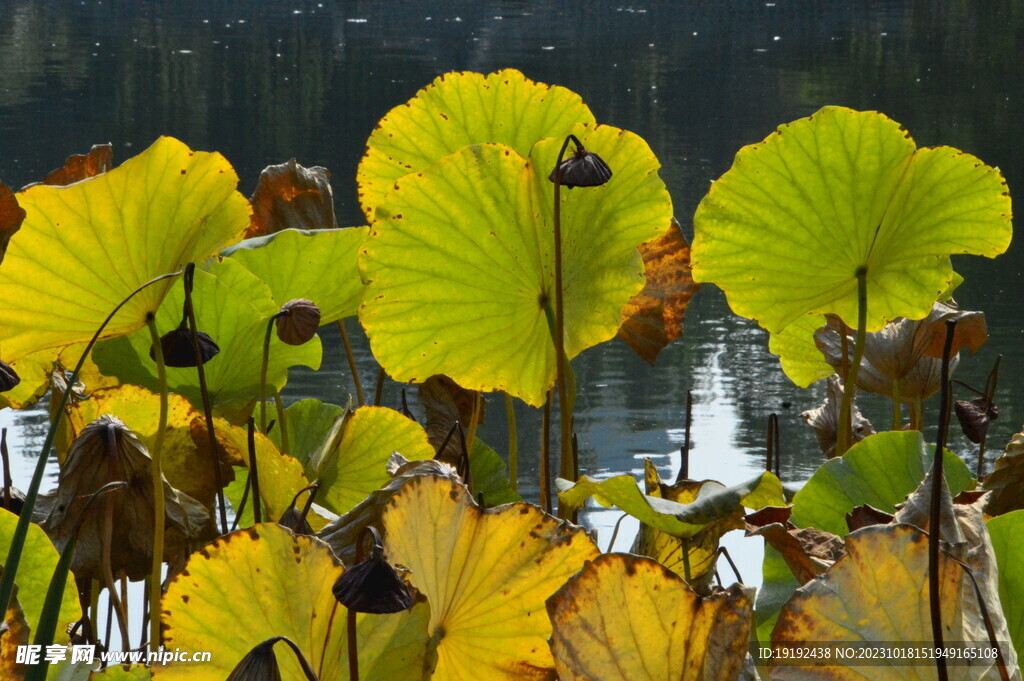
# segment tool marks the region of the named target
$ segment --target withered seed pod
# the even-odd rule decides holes
[[[412,596],[407,586],[393,567],[385,560],[377,531],[371,525],[363,530],[372,532],[375,541],[369,558],[348,569],[334,584],[332,591],[336,599],[350,611],[375,614],[385,614],[394,613],[409,609],[413,603]]]
[[[598,155],[579,146],[571,156],[563,160],[549,175],[549,180],[554,182],[560,174],[560,184],[568,188],[579,187],[593,187],[605,184],[612,177],[612,171],[603,159]]]
[[[259,644],[243,657],[227,677],[227,681],[281,681],[282,678],[273,645],[280,639],[273,638]]]
[[[11,390],[19,384],[21,379],[13,368],[5,362],[0,361],[0,393]]]
[[[180,368],[197,366],[191,331],[183,322],[180,326],[160,337],[165,366]],[[220,349],[214,340],[207,334],[201,331],[197,333],[203,365],[219,353]],[[155,360],[155,352],[153,347],[150,347],[150,357]]]
[[[954,405],[956,415],[963,431],[970,441],[979,445],[986,435],[991,421],[997,420],[999,415],[997,406],[990,403],[986,409],[986,398],[983,397],[968,401],[956,401]]]
[[[313,338],[320,323],[321,316],[319,307],[311,301],[304,299],[294,299],[283,305],[276,319],[277,336],[281,341],[290,345],[302,345]]]

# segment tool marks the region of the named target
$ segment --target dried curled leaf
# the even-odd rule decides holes
[[[67,158],[63,167],[51,171],[44,179],[42,183],[46,185],[65,186],[102,174],[112,169],[113,165],[113,152],[111,143],[93,145],[88,154],[73,154]]]
[[[2,263],[10,239],[20,228],[26,216],[25,210],[20,206],[16,197],[12,191],[7,185],[0,182],[0,263]]]
[[[827,382],[825,399],[821,406],[814,409],[803,411],[801,415],[807,425],[814,429],[817,441],[822,451],[830,459],[835,456],[836,441],[841,402],[843,391],[843,385],[838,375],[833,375]],[[854,443],[859,442],[875,432],[869,421],[864,417],[855,403],[850,406],[853,423],[852,434]]]
[[[458,421],[464,429],[468,429],[473,417],[474,405],[479,403],[478,423],[483,423],[486,410],[486,402],[478,397],[478,393],[463,388],[450,378],[443,375],[436,375],[429,378],[419,386],[419,397],[426,413],[425,426],[430,444],[437,450],[441,447],[455,422]],[[455,464],[463,457],[461,438],[455,436],[448,439],[443,451],[438,451],[439,457],[445,461]]]
[[[559,677],[563,681],[736,681],[746,656],[753,604],[753,588],[736,585],[707,597],[698,596],[682,579],[655,561],[624,554],[605,554],[588,563],[546,602],[553,628],[551,647]]]
[[[673,218],[671,225],[665,235],[638,246],[644,262],[646,284],[644,288],[629,301],[622,311],[623,322],[617,333],[639,356],[652,365],[663,348],[682,334],[685,312],[691,300],[701,286],[692,280],[690,261],[690,247],[677,221]]]
[[[842,539],[831,533],[811,527],[807,528],[798,528],[789,521],[792,509],[787,507],[769,507],[746,516],[745,520],[747,536],[760,536],[784,558],[794,577],[803,585],[826,570],[845,554],[845,547]]]
[[[1024,432],[1015,434],[1005,449],[1005,453],[995,461],[993,471],[985,477],[982,487],[992,493],[985,511],[991,515],[1001,515],[1014,510],[1024,509]]]
[[[251,222],[245,234],[246,238],[278,232],[287,229],[332,229],[337,227],[329,170],[319,166],[307,168],[298,164],[294,158],[284,163],[266,167],[261,173],[257,187],[250,199],[253,209]]]

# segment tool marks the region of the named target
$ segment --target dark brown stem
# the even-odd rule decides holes
[[[254,522],[259,525],[262,521],[261,498],[259,488],[259,479],[255,440],[255,423],[253,417],[250,416],[248,423],[248,435],[247,439],[250,469],[249,474],[249,481],[252,488],[252,498],[254,518]]]
[[[355,387],[358,405],[361,406],[365,405],[363,392],[349,336],[343,319],[337,320],[337,326],[339,330],[345,351],[347,360]]]
[[[681,455],[680,468],[676,478],[676,484],[689,477],[689,458],[691,447],[692,407],[692,391],[687,389],[687,397],[685,423],[685,429],[684,444],[680,451]]]
[[[7,428],[3,428],[0,432],[0,457],[2,457],[3,475],[3,508],[10,510],[11,503],[10,494],[11,494],[12,480],[10,470],[8,445],[7,440]]]
[[[380,367],[378,373],[375,391],[374,402],[374,406],[380,406],[381,403],[386,373],[382,367]]]
[[[547,392],[543,410],[541,436],[541,447],[539,467],[539,492],[542,511],[546,513],[552,513],[552,505],[550,484],[549,455],[551,419],[551,390]]]
[[[998,380],[998,374],[1001,361],[1003,355],[999,354],[996,359],[993,367],[986,381],[985,390],[985,399],[984,410],[987,415],[994,401]],[[982,434],[981,441],[979,444],[979,451],[976,477],[980,480],[983,474],[987,435],[987,428]]]

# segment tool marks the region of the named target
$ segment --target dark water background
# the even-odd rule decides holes
[[[955,145],[1002,169],[1013,193],[1024,184],[1021,102],[1024,83],[1024,4],[1012,0],[886,1],[816,1],[558,2],[554,1],[404,2],[195,1],[72,2],[0,0],[0,180],[19,188],[96,143],[111,141],[120,161],[144,149],[160,134],[174,135],[196,149],[221,151],[235,166],[248,196],[262,167],[294,157],[304,165],[324,165],[332,171],[339,224],[361,223],[353,176],[374,122],[443,72],[516,67],[537,81],[561,84],[581,94],[599,120],[644,136],[659,156],[679,220],[689,234],[695,205],[742,145],[762,140],[774,127],[831,104],[882,111],[904,125],[921,145]],[[617,340],[587,351],[574,363],[580,388],[577,417],[584,473],[640,472],[643,456],[652,456],[667,476],[677,468],[686,390],[693,389],[696,402],[691,475],[733,483],[751,477],[761,465],[768,413],[782,414],[783,479],[805,479],[823,459],[798,414],[820,403],[821,386],[799,391],[784,377],[756,325],[731,315],[719,291],[705,286],[689,310],[685,333],[651,368]],[[963,360],[958,377],[979,385],[997,353],[1005,354],[998,401],[1003,414],[989,436],[995,450],[1019,429],[1024,408],[1021,282],[1024,258],[1017,242],[1000,259],[960,258],[953,265],[967,278],[957,297],[964,307],[987,311],[991,339],[978,356]],[[327,328],[323,371],[294,373],[286,395],[342,402],[353,387],[333,329]],[[44,429],[42,411],[19,414],[0,411],[0,423],[16,426],[15,467],[23,487]],[[523,407],[520,414],[524,491],[535,494],[538,413]],[[746,582],[758,583],[760,541],[736,539]],[[481,434],[502,452],[507,438],[499,399]],[[367,391],[377,370],[363,338],[359,337],[358,358]],[[602,547],[617,514],[602,511],[585,519],[602,529]],[[866,400],[867,412],[886,425],[888,404]],[[384,403],[397,406],[399,388],[389,384]],[[952,445],[968,456],[974,448],[958,435]]]

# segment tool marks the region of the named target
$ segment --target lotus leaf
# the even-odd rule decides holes
[[[256,644],[275,636],[286,636],[297,644],[322,681],[347,681],[345,608],[337,602],[330,589],[344,570],[324,543],[311,537],[299,537],[271,522],[227,535],[193,556],[183,573],[171,582],[164,597],[162,618],[166,648],[211,652],[211,663],[181,663],[153,667],[156,680],[221,681]],[[411,610],[391,615],[357,615],[360,679],[387,681],[419,678],[425,649],[427,606],[421,603]],[[306,681],[293,655],[278,656],[284,681]]]
[[[837,435],[843,390],[843,385],[837,374],[828,378],[824,402],[819,407],[802,412],[799,416],[814,430],[816,439],[821,450],[830,459],[836,456]],[[862,414],[856,404],[851,405],[852,441],[856,443],[875,433],[873,426]]]
[[[652,365],[663,348],[681,335],[685,312],[691,300],[700,288],[693,280],[690,264],[690,247],[678,223],[673,219],[669,230],[658,239],[642,244],[639,249],[644,262],[646,283],[643,289],[631,299],[623,309],[623,321],[618,334],[639,356]]]
[[[919,486],[931,464],[934,455],[918,431],[890,431],[872,435],[856,444],[842,457],[832,459],[818,469],[794,498],[791,521],[798,527],[814,527],[842,537],[849,533],[845,516],[856,507],[866,504],[889,513]],[[948,450],[944,455],[943,468],[951,493],[955,495],[964,490],[974,488],[975,482],[963,461]]]
[[[357,268],[357,249],[366,239],[368,227],[303,231],[290,229],[259,237],[248,239],[221,252],[239,262],[268,286],[278,307],[294,299],[307,299],[317,304],[321,312],[320,324],[324,325],[355,314],[362,299],[363,287]]]
[[[1021,567],[1024,556],[1024,546],[1019,539],[1024,531],[1024,511],[1018,510],[990,519],[987,524],[995,557],[998,565],[998,589],[1003,613],[1019,661],[1024,654],[1024,572]]]
[[[986,511],[992,515],[999,515],[1011,511],[1024,508],[1024,494],[1022,494],[1022,484],[1024,484],[1024,431],[1014,435],[1010,442],[1006,445],[1005,452],[995,461],[993,471],[985,477],[983,484],[984,489],[992,491]]]
[[[554,664],[547,642],[552,627],[544,612],[544,601],[588,560],[600,552],[581,527],[563,524],[528,504],[512,504],[481,512],[460,483],[426,476],[411,479],[389,501],[383,517],[389,559],[410,569],[412,584],[427,597],[430,609],[428,664],[433,666],[432,681],[514,680],[551,678]]]
[[[7,185],[0,182],[0,264],[2,262],[11,237],[19,230],[26,215],[25,211],[19,204],[16,196]]]
[[[1011,201],[1002,175],[973,156],[949,147],[919,148],[898,124],[881,114],[829,106],[811,116],[782,126],[760,143],[741,148],[731,169],[715,183],[697,208],[692,256],[695,281],[720,285],[735,313],[756,320],[771,332],[779,332],[807,313],[835,313],[852,325],[858,317],[857,269],[865,267],[868,297],[866,328],[873,332],[895,317],[923,318],[954,278],[948,255],[964,253],[993,257],[1005,251],[1011,239]]]
[[[833,374],[834,370],[826,361],[814,341],[814,332],[826,323],[822,315],[805,315],[798,318],[779,332],[770,334],[768,348],[770,352],[778,356],[784,373],[799,387],[805,388],[816,382]]]
[[[360,253],[360,268],[368,288],[359,314],[376,357],[396,381],[423,381],[434,374],[446,374],[466,389],[502,390],[538,407],[555,378],[555,354],[548,319],[554,294],[551,187],[548,177],[562,140],[538,141],[527,160],[507,146],[490,144],[468,147],[447,157],[425,171],[401,179],[386,199]],[[614,336],[621,324],[621,310],[645,282],[638,246],[661,235],[672,214],[671,201],[656,172],[659,164],[645,142],[633,134],[607,126],[576,126],[572,131],[616,169],[616,176],[604,187],[562,193],[563,280],[567,357]]]
[[[484,502],[488,507],[508,503],[523,501],[522,497],[510,486],[508,469],[499,454],[478,438],[475,438],[471,447],[470,458],[470,475],[472,492],[478,500],[481,494]]]
[[[307,168],[300,165],[293,158],[283,164],[268,166],[261,172],[257,188],[250,199],[253,209],[252,221],[246,233],[247,238],[277,232],[288,229],[331,229],[337,227],[329,171],[325,168],[318,166]]]
[[[132,291],[155,276],[176,271],[185,263],[199,261],[238,239],[248,223],[250,212],[245,198],[235,190],[238,179],[228,162],[217,153],[195,152],[173,138],[161,137],[147,150],[109,172],[65,187],[35,185],[17,195],[27,215],[20,231],[11,239],[0,273],[0,316],[5,320],[1,337],[7,362],[45,348],[53,348],[55,357],[62,347],[89,340],[105,317]],[[166,280],[144,289],[115,315],[104,332],[104,339],[129,333],[145,326],[146,314],[157,310],[173,282]]]
[[[35,630],[41,614],[45,596],[58,561],[59,556],[51,541],[38,525],[30,523],[23,554],[24,561],[20,564],[17,579],[19,590],[18,600],[31,630]],[[70,579],[63,594],[55,639],[55,643],[68,643],[66,627],[81,618],[81,608],[74,583]],[[4,509],[0,508],[0,550],[7,552],[19,517]]]
[[[547,607],[554,628],[551,644],[559,679],[567,681],[736,681],[746,656],[752,609],[752,588],[736,585],[707,597],[699,597],[681,578],[653,560],[622,554],[606,554],[589,563],[548,600]]]
[[[326,508],[338,514],[347,512],[372,492],[388,482],[387,462],[392,453],[397,451],[409,460],[433,459],[434,452],[422,427],[399,412],[385,407],[368,406],[359,408],[343,423],[339,432],[329,434],[319,452],[307,463],[306,472],[311,479],[315,479],[322,485],[316,501]]]
[[[88,399],[75,402],[67,411],[67,418],[61,420],[60,433],[57,442],[59,460],[63,463],[71,443],[87,425],[103,414],[115,414],[151,450],[155,442],[159,420],[160,396],[138,386],[124,385],[118,387],[95,390]],[[217,491],[215,481],[212,458],[197,448],[191,436],[191,423],[203,417],[186,399],[178,395],[169,395],[167,426],[164,435],[160,469],[170,485],[210,507]],[[228,480],[231,474],[225,470],[221,479]]]
[[[336,419],[344,414],[345,408],[315,399],[303,399],[295,402],[285,409],[285,416],[289,433],[289,441],[290,451],[286,453],[296,458],[304,467],[313,454],[317,451],[334,424]],[[268,435],[279,450],[283,451],[281,437],[282,429],[274,427]]]
[[[515,69],[506,69],[487,75],[468,72],[444,74],[419,91],[408,103],[394,108],[378,123],[367,143],[367,151],[359,166],[357,177],[361,205],[368,220],[373,221],[376,207],[382,204],[395,182],[407,174],[422,171],[438,160],[469,145],[493,142],[509,146],[521,155],[527,155],[534,144],[541,139],[565,136],[576,123],[595,123],[593,115],[578,95],[565,88],[531,81]]]
[[[54,170],[47,174],[43,181],[45,185],[65,186],[108,172],[113,166],[113,149],[110,143],[93,145],[87,154],[72,154],[66,160],[64,166]]]
[[[210,398],[215,407],[240,398],[248,400],[259,394],[262,345],[257,339],[263,339],[268,319],[280,309],[269,287],[232,258],[220,260],[195,271],[193,298],[198,328],[211,336],[221,348],[221,352],[203,366]],[[144,386],[153,391],[159,390],[155,363],[149,357],[151,341],[148,331],[144,329],[136,333],[99,344],[93,355],[102,373],[116,376],[125,382]],[[281,390],[287,381],[287,368],[299,364],[318,369],[321,358],[321,348],[319,338],[301,346],[287,346],[272,335],[268,373],[268,389]],[[167,368],[169,389],[184,396],[198,408],[202,405],[196,368]],[[184,293],[181,283],[171,289],[156,316],[157,325],[162,333],[175,328],[180,324]]]
[[[713,523],[726,519],[743,507],[758,509],[768,506],[786,505],[781,482],[771,472],[765,472],[750,480],[729,488],[715,481],[698,482],[699,489],[687,489],[686,496],[693,495],[693,501],[685,504],[643,494],[632,475],[621,475],[598,481],[585,475],[574,484],[563,479],[556,480],[560,502],[570,510],[581,508],[590,496],[606,507],[615,506],[652,528],[678,537],[691,538]]]
[[[824,575],[813,580],[798,591],[782,610],[772,635],[772,644],[811,642],[877,645],[881,642],[901,642],[918,646],[933,639],[928,594],[928,537],[915,527],[897,524],[866,527],[847,536],[847,554]],[[939,570],[944,640],[982,642],[987,645],[989,638],[978,612],[977,596],[963,567],[940,552]],[[869,666],[810,666],[770,666],[769,679],[776,680],[869,679],[873,681],[934,678],[935,664],[929,660],[918,666],[885,665]],[[979,660],[973,666],[949,665],[950,680],[999,678],[992,660]],[[1008,661],[1011,678],[1021,679],[1011,652]],[[997,640],[1002,618],[995,617]]]
[[[0,408],[7,407],[18,409],[22,409],[33,405],[45,394],[50,385],[50,373],[53,368],[55,356],[52,350],[47,349],[27,355],[10,364],[21,379],[20,383],[12,389],[0,394]]]

